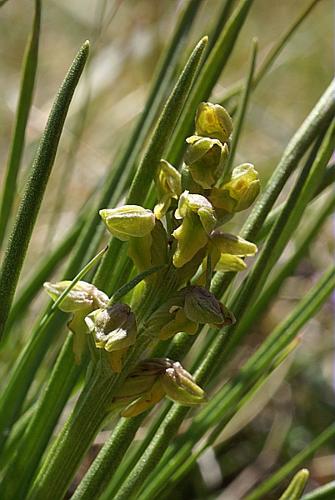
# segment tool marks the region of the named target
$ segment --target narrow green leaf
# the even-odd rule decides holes
[[[253,88],[254,89],[269,71],[289,40],[295,33],[304,20],[305,20],[320,0],[312,0],[310,3],[293,22],[283,34],[275,43],[268,53],[265,58],[256,71],[255,77],[252,84]],[[227,103],[231,98],[237,96],[243,89],[244,83],[242,80],[235,84],[229,89],[225,91],[223,96],[219,100],[222,105],[227,105]],[[232,113],[235,110],[230,109]]]
[[[6,326],[6,333],[15,323],[15,322],[21,319],[24,312],[41,288],[43,284],[49,277],[54,270],[64,258],[72,249],[83,227],[84,222],[84,218],[79,218],[51,253],[41,260],[36,269],[32,271],[31,276],[22,286],[22,291],[19,292],[17,298],[14,302],[10,312]]]
[[[246,496],[246,500],[256,500],[264,498],[264,495],[270,491],[298,467],[303,464],[314,455],[314,453],[322,446],[335,438],[335,424],[332,424],[327,428],[315,439],[300,452],[269,478],[265,481],[262,484],[252,491],[252,493]]]
[[[328,88],[290,141],[277,167],[268,182],[265,190],[262,194],[252,210],[242,231],[242,236],[251,239],[257,234],[287,180],[298,164],[304,154],[318,134],[323,125],[331,119],[335,112],[335,101],[333,97],[335,89],[335,80],[333,80]]]
[[[22,68],[22,78],[13,134],[6,171],[4,178],[0,207],[0,247],[1,249],[5,236],[8,223],[11,215],[16,189],[17,178],[21,162],[25,139],[25,133],[33,97],[38,58],[41,15],[41,0],[35,0],[35,11],[32,32],[27,43]]]
[[[283,283],[287,277],[291,276],[294,271],[301,260],[307,252],[308,248],[315,239],[318,233],[327,219],[333,212],[335,208],[335,199],[332,193],[318,212],[316,217],[305,231],[301,241],[292,255],[282,267],[277,272],[265,288],[257,301],[251,304],[247,315],[240,320],[236,331],[246,332],[261,316],[279,291]]]
[[[302,500],[332,500],[335,496],[335,481],[332,481],[308,493],[302,497]]]
[[[44,193],[55,158],[58,145],[66,116],[73,94],[85,65],[88,56],[89,44],[85,42],[73,62],[56,98],[52,109],[33,164],[31,175],[27,182],[23,197],[0,271],[0,338],[3,333],[27,250]]]
[[[226,174],[232,170],[235,155],[237,147],[241,133],[246,113],[251,90],[251,85],[254,73],[258,48],[258,44],[257,39],[254,39],[252,45],[252,49],[248,72],[242,95],[240,100],[236,122],[234,128],[230,149],[230,153],[225,170]]]

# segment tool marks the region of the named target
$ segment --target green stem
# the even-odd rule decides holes
[[[62,498],[78,467],[84,455],[100,428],[109,411],[115,390],[122,384],[128,373],[135,365],[138,359],[148,346],[150,339],[136,346],[127,358],[122,373],[118,375],[107,374],[102,367],[96,366],[96,370],[92,379],[84,389],[71,415],[53,444],[40,470],[28,495],[28,500],[41,500],[47,497],[56,498]]]
[[[0,271],[0,338],[3,333],[27,250],[42,200],[55,158],[58,145],[68,109],[88,56],[89,44],[85,42],[73,62],[55,100],[32,167],[32,171],[27,183],[23,197]]]
[[[0,249],[6,234],[7,227],[11,214],[16,193],[16,186],[18,174],[20,167],[25,140],[25,133],[32,102],[35,84],[35,80],[37,68],[41,18],[41,0],[35,0],[35,11],[32,32],[27,43],[22,68],[22,75],[19,98],[12,140],[6,172],[4,177],[0,208]]]
[[[142,414],[134,418],[128,419],[120,419],[109,439],[107,440],[97,458],[92,465],[72,497],[72,500],[91,500],[99,498],[105,487],[113,476],[124,457],[125,452],[132,443],[136,433],[139,427],[147,414]]]

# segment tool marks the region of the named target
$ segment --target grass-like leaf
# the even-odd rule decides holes
[[[52,109],[33,164],[31,174],[27,182],[23,197],[0,271],[0,339],[4,330],[24,260],[43,196],[55,158],[58,145],[66,116],[73,94],[85,65],[88,55],[89,45],[86,41],[75,58],[61,87]]]
[[[37,68],[41,17],[41,0],[35,0],[35,11],[32,32],[27,43],[22,69],[22,77],[18,105],[15,122],[12,141],[10,149],[7,167],[4,180],[0,206],[0,249],[2,246],[11,213],[15,196],[17,179],[24,147],[26,127],[32,102]]]

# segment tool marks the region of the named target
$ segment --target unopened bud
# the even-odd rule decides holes
[[[200,185],[203,189],[209,189],[214,186],[222,174],[226,160],[228,156],[229,152],[227,144],[222,144],[219,140],[206,137],[192,136],[185,140],[189,143],[184,160],[189,169],[191,175],[194,181]]]
[[[171,366],[165,370],[164,374],[161,377],[161,383],[167,397],[173,401],[182,405],[190,406],[205,403],[206,401],[206,395],[202,388],[198,386],[192,376],[183,368],[179,362],[174,362],[170,361]]]
[[[260,189],[260,185],[258,173],[253,165],[247,163],[234,168],[231,174],[230,180],[226,182],[219,188],[214,187],[210,195],[210,199],[215,208],[222,209],[229,213],[238,212],[249,208],[259,194]]]
[[[155,358],[140,362],[134,370],[129,375],[121,387],[116,391],[114,403],[126,405],[121,414],[122,416],[128,418],[136,416],[150,408],[164,397],[165,393],[160,381],[160,377],[170,365],[163,359]]]
[[[59,306],[59,309],[65,312],[74,312],[82,310],[92,310],[107,305],[109,299],[107,295],[91,284],[83,281],[78,281],[62,301]],[[43,286],[50,297],[55,301],[60,297],[62,293],[66,290],[71,283],[71,281],[63,281],[55,283],[45,282]]]
[[[181,192],[181,175],[171,164],[164,160],[161,160],[158,166],[155,178],[155,184],[157,191],[158,203],[154,209],[154,213],[157,219],[161,219],[165,215],[169,208],[171,203],[171,199],[177,199]]]
[[[235,321],[233,314],[217,300],[215,296],[204,287],[196,286],[190,286],[185,289],[185,303],[184,310],[187,318],[196,323],[205,324],[214,324],[220,326],[233,324]]]
[[[297,473],[295,475],[287,488],[281,496],[279,500],[297,500],[301,498],[303,494],[308,480],[310,475],[308,469],[303,468]]]
[[[107,306],[109,300],[108,296],[93,285],[83,281],[78,281],[70,291],[64,298],[59,305],[59,309],[63,311],[72,313],[72,317],[68,323],[69,330],[74,334],[73,343],[73,349],[76,363],[79,364],[86,345],[86,333],[88,333],[88,329],[84,318],[92,311],[99,308]],[[56,301],[72,282],[70,281],[62,281],[57,283],[44,282],[44,287],[49,296]]]
[[[195,126],[196,134],[200,136],[207,137],[220,140],[222,143],[227,142],[231,134],[233,126],[231,117],[227,111],[221,105],[203,102],[198,107],[195,120]]]
[[[151,210],[135,205],[125,205],[121,207],[113,209],[105,209],[98,211],[108,229],[114,236],[123,241],[126,241],[133,237],[138,238],[148,235],[154,227],[155,223],[155,217]]]
[[[230,254],[242,257],[245,256],[250,256],[254,255],[257,251],[257,246],[254,244],[238,236],[216,230],[211,235],[211,241],[214,246],[222,253],[226,254]]]
[[[94,337],[96,348],[104,349],[109,352],[115,351],[127,348],[135,343],[137,333],[137,329],[135,316],[128,305],[119,303],[104,309],[99,309],[93,312],[85,318],[86,323],[90,331]]]

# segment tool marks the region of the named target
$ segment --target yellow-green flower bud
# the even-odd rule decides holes
[[[188,167],[193,180],[203,188],[208,189],[212,188],[221,177],[229,152],[227,144],[222,144],[219,140],[206,137],[200,137],[195,135],[186,139],[187,143],[189,144],[185,154],[184,161]]]
[[[215,266],[215,270],[222,272],[237,272],[245,270],[247,266],[242,258],[235,255],[224,253],[222,253],[216,265]]]
[[[186,190],[180,197],[178,207],[175,213],[176,219],[183,219],[182,224],[172,233],[174,237],[178,242],[176,251],[173,257],[173,265],[178,268],[183,266],[193,258],[199,250],[207,244],[209,235],[215,227],[216,221],[213,207],[204,196],[196,194],[191,194]]]
[[[198,386],[192,376],[183,368],[179,362],[174,362],[169,360],[171,365],[165,370],[164,374],[160,377],[161,383],[167,397],[173,401],[182,405],[191,406],[204,403],[206,402],[206,395],[202,388]]]
[[[165,371],[168,365],[164,359],[155,358],[140,362],[136,367],[129,375],[121,387],[117,390],[115,395],[114,404],[126,406],[121,413],[122,416],[128,418],[136,416],[145,411],[161,400],[165,394],[160,381],[160,377]]]
[[[224,183],[220,188],[213,188],[210,197],[211,203],[218,209],[224,210],[229,213],[235,213],[249,208],[259,194],[260,188],[259,176],[253,165],[247,163],[234,168],[231,174],[229,181]]]
[[[73,349],[76,363],[79,364],[86,345],[86,341],[85,334],[89,332],[84,318],[92,311],[99,308],[107,306],[109,300],[108,296],[93,285],[83,281],[78,281],[58,306],[61,311],[73,313],[71,319],[68,323],[68,327],[74,335],[73,342]],[[55,301],[60,297],[63,292],[67,289],[72,281],[62,281],[57,283],[44,282],[44,287],[49,296]]]
[[[202,102],[198,107],[195,120],[195,126],[196,134],[202,136],[220,140],[222,143],[227,142],[231,134],[233,127],[232,120],[228,112],[221,105],[206,102]]]
[[[257,246],[254,244],[238,236],[216,230],[211,235],[211,243],[222,253],[226,254],[230,254],[242,257],[245,256],[250,256],[254,255],[257,251]]]
[[[154,213],[157,219],[164,217],[169,208],[171,203],[171,199],[178,199],[178,197],[181,193],[181,175],[171,164],[164,160],[161,160],[158,166],[157,171],[155,177],[155,183],[157,191],[158,203],[154,209]]]
[[[191,335],[196,333],[198,325],[188,319],[183,311],[184,301],[184,293],[180,291],[159,307],[150,317],[146,325],[147,332],[151,335],[157,337],[161,340],[169,339],[179,332],[184,332]]]
[[[173,319],[163,326],[160,330],[158,338],[161,340],[166,340],[172,337],[178,333],[183,332],[193,336],[197,331],[199,325],[195,322],[190,320],[186,315],[184,310],[177,308],[172,315]]]
[[[165,396],[165,392],[163,388],[160,380],[157,380],[150,390],[137,399],[131,403],[121,412],[121,416],[125,418],[131,418],[136,416],[151,408],[161,400]]]
[[[297,500],[301,499],[308,481],[310,475],[308,469],[304,468],[297,472],[291,481],[289,485],[279,499],[280,500]]]
[[[59,309],[65,312],[74,312],[82,310],[92,310],[107,305],[109,299],[107,295],[91,284],[83,281],[78,281],[62,301],[59,306]],[[72,282],[67,280],[55,283],[45,282],[43,286],[50,297],[51,297],[55,302],[71,283]]]
[[[93,334],[95,342],[96,348],[104,349],[109,352],[116,351],[127,348],[135,343],[137,332],[136,319],[129,306],[125,304],[119,303],[104,309],[99,309],[93,312],[86,317],[85,320],[90,332]]]
[[[113,209],[103,209],[99,211],[100,215],[108,229],[114,236],[123,241],[128,241],[131,237],[139,238],[148,235],[154,227],[155,223],[155,217],[151,210],[135,205],[126,205]]]
[[[185,289],[185,302],[184,309],[186,317],[193,322],[203,324],[214,324],[220,326],[233,324],[235,321],[233,314],[218,301],[215,296],[204,287],[196,286],[190,286]]]

